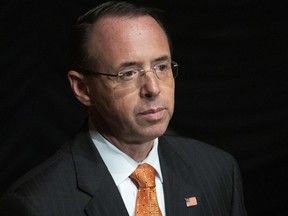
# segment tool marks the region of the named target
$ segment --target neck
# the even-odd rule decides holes
[[[90,118],[89,121],[89,126],[90,130],[94,130],[101,134],[103,137],[120,150],[136,161],[139,162],[143,161],[148,155],[152,148],[153,148],[154,140],[152,140],[145,142],[127,142],[107,133],[103,132],[100,128],[95,127],[95,125]]]
[[[153,148],[154,140],[148,142],[142,143],[130,143],[122,142],[118,139],[114,137],[108,136],[107,136],[104,134],[100,133],[101,135],[116,147],[120,150],[126,154],[134,160],[138,162],[140,162],[144,160],[148,155],[152,148]]]

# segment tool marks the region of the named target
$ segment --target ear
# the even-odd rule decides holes
[[[89,88],[86,82],[85,83],[85,78],[83,74],[73,70],[70,70],[67,75],[72,89],[74,94],[79,101],[86,106],[91,106],[91,100],[89,92]]]

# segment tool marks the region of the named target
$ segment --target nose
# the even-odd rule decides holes
[[[155,99],[160,93],[159,79],[158,79],[156,74],[151,70],[152,71],[146,71],[146,73],[140,78],[142,78],[141,82],[142,81],[141,85],[140,94],[141,97],[151,99]]]

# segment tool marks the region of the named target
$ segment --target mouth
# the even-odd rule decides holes
[[[140,113],[140,117],[141,116],[147,120],[148,121],[156,121],[162,119],[165,113],[166,109],[164,108],[156,108],[158,109],[153,109],[145,110],[145,111]]]

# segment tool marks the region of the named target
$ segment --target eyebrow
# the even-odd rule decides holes
[[[133,66],[141,67],[142,65],[142,63],[141,62],[133,61],[126,61],[128,62],[124,62],[120,64],[119,69],[128,67]],[[162,61],[166,61],[170,60],[170,57],[166,55],[164,55],[162,56],[157,58],[152,61],[152,63]]]
[[[170,59],[172,58],[166,55],[165,55],[163,56],[162,56],[158,58],[157,58],[152,62],[165,61],[172,60]]]

